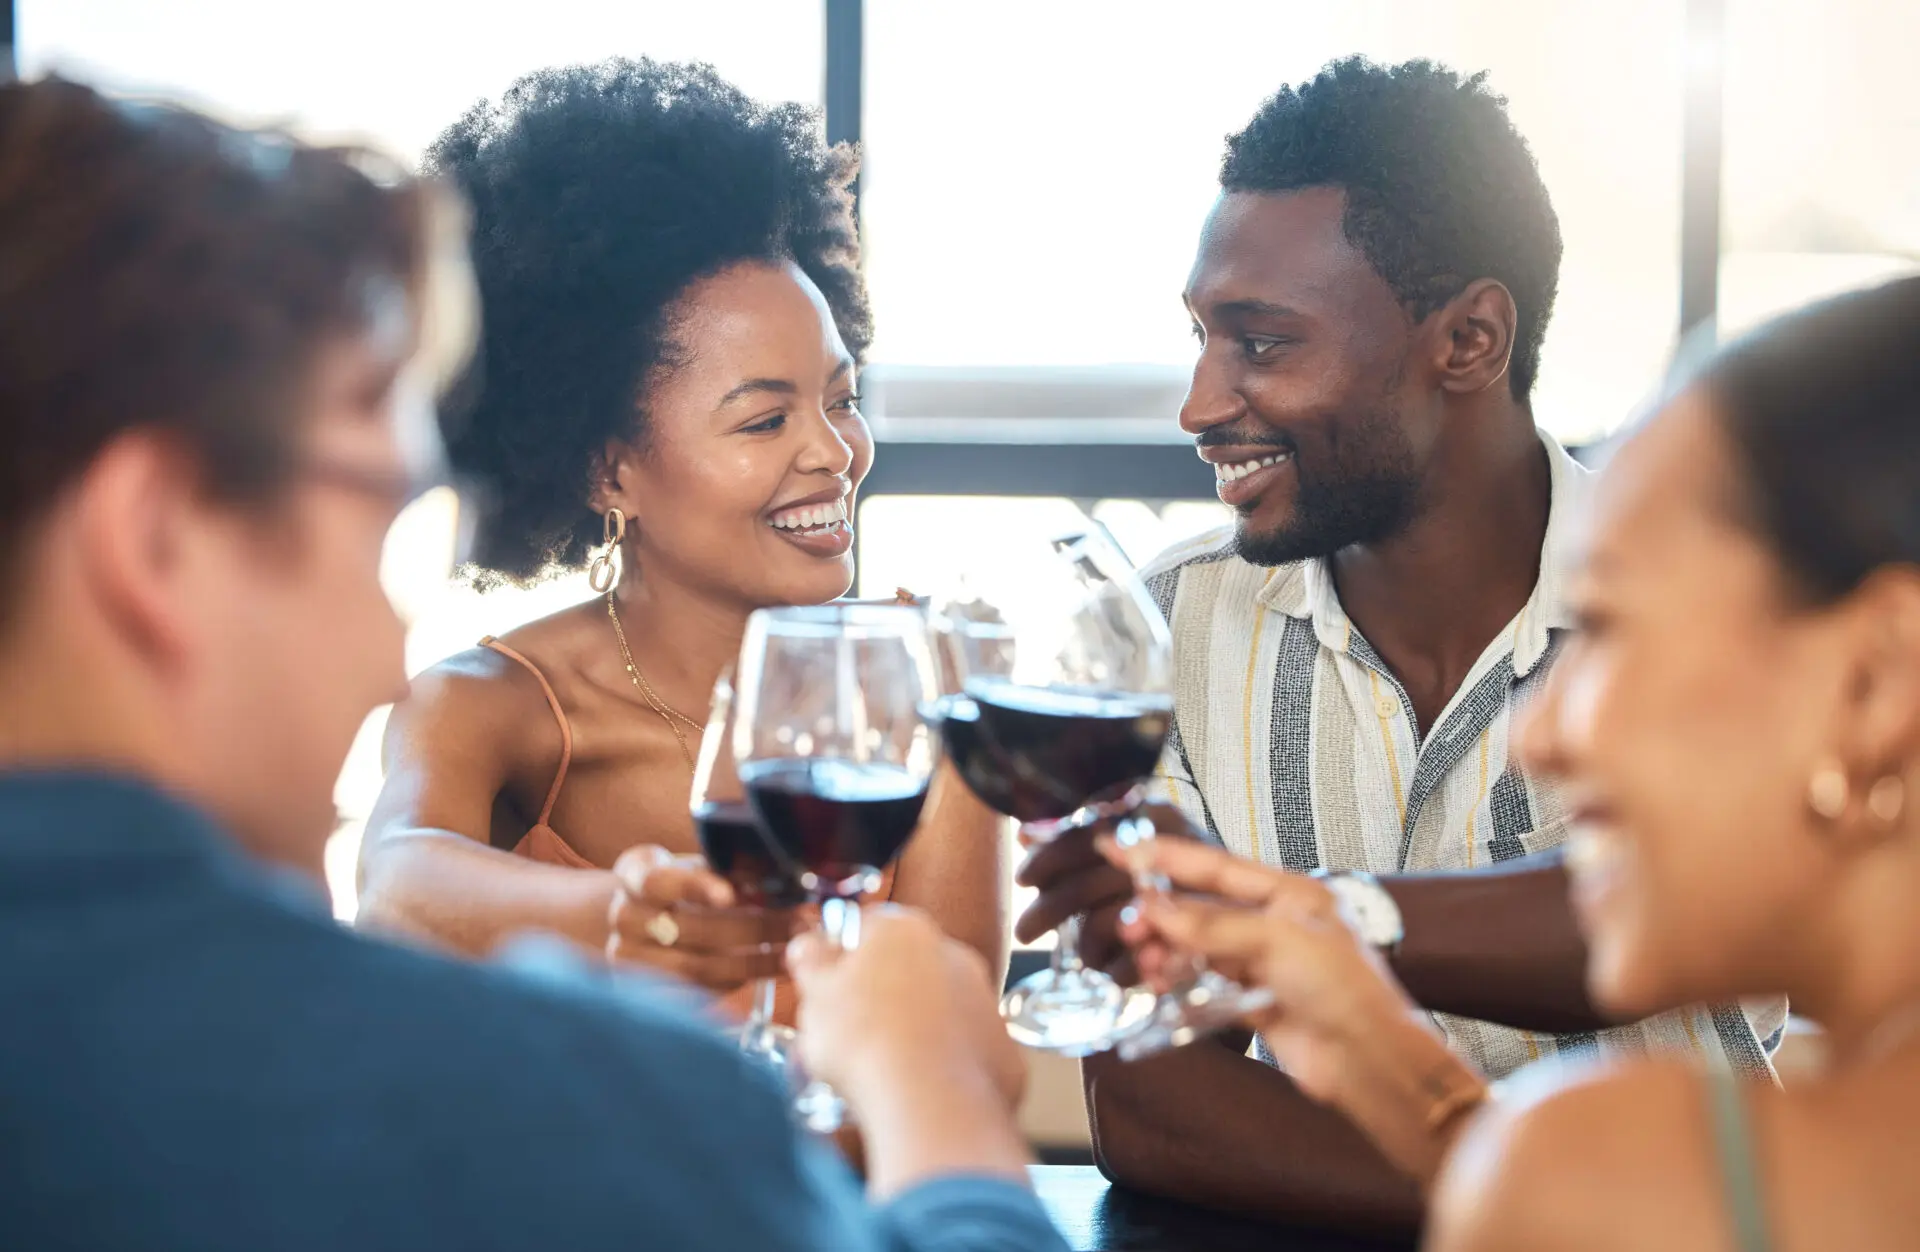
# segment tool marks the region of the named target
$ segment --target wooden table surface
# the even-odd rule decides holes
[[[1412,1240],[1379,1241],[1235,1218],[1114,1188],[1091,1166],[1034,1166],[1031,1171],[1036,1192],[1075,1252],[1387,1252],[1414,1247]]]

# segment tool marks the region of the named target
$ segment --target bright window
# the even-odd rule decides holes
[[[520,75],[539,68],[622,55],[708,62],[755,98],[820,103],[823,81],[823,25],[819,5],[801,0],[385,0],[342,0],[316,7],[260,0],[17,0],[17,52],[23,78],[58,69],[102,86],[174,96],[243,120],[291,122],[307,133],[369,139],[396,155],[413,160],[464,109],[483,98],[495,97]]]
[[[1725,76],[1723,252],[1719,280],[1719,328],[1723,337],[1810,300],[1914,270],[1920,253],[1920,101],[1911,88],[1913,51],[1920,46],[1920,7],[1881,0],[1734,0],[1728,7]]]
[[[964,5],[868,0],[865,221],[879,330],[874,359],[888,364],[970,366],[1160,364],[1184,370],[1194,358],[1187,317],[1178,302],[1202,219],[1215,194],[1224,136],[1244,124],[1265,96],[1352,52],[1391,62],[1424,55],[1464,71],[1487,70],[1534,149],[1560,217],[1567,250],[1535,408],[1541,422],[1574,441],[1613,428],[1661,377],[1677,324],[1682,77],[1680,0],[1493,6],[1457,0],[1414,5],[1277,3],[1273,0],[1192,0],[1179,4],[1076,0],[976,0]]]

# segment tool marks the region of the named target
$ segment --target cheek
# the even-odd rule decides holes
[[[1568,716],[1585,729],[1585,759],[1614,815],[1618,834],[1630,852],[1631,871],[1615,908],[1593,937],[1595,989],[1612,1007],[1644,1011],[1686,1000],[1756,990],[1740,986],[1739,963],[1782,924],[1812,867],[1801,864],[1795,786],[1782,765],[1793,733],[1791,701],[1769,677],[1764,659],[1738,647],[1733,635],[1702,629],[1697,638],[1716,640],[1721,646],[1693,645],[1684,634],[1645,654],[1621,658],[1604,680],[1568,684]]]
[[[656,449],[653,463],[635,485],[642,544],[660,551],[681,554],[691,561],[717,561],[763,523],[761,514],[774,499],[784,472],[786,460],[761,447],[743,446],[710,451],[704,456],[691,455],[691,451],[670,445]]]
[[[852,452],[853,458],[850,473],[855,489],[861,484],[873,465],[875,450],[870,428],[864,419],[856,417],[843,426],[841,433]]]

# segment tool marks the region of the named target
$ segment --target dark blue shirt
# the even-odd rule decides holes
[[[535,969],[467,965],[371,940],[337,926],[314,891],[252,863],[199,813],[139,783],[86,774],[0,773],[0,1247],[260,1252],[264,1249],[803,1249],[953,1251],[1065,1248],[1031,1193],[1000,1179],[955,1177],[925,1184],[873,1209],[838,1156],[794,1131],[780,1089],[673,996],[552,960]]]

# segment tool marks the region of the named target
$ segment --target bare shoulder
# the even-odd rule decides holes
[[[435,736],[454,730],[493,733],[519,721],[545,700],[537,682],[524,666],[485,646],[475,646],[446,658],[412,678],[407,696],[395,705],[389,724],[389,742],[397,735],[429,734]]]
[[[1491,1106],[1464,1132],[1435,1185],[1428,1241],[1437,1252],[1519,1252],[1525,1250],[1710,1249],[1724,1247],[1730,1230],[1709,1127],[1706,1089],[1697,1068],[1678,1059],[1530,1076],[1496,1106]]]
[[[504,730],[541,727],[540,742],[552,738],[551,718],[529,717],[548,705],[542,679],[559,692],[563,707],[581,632],[595,605],[591,603],[573,606],[511,630],[497,640],[520,658],[481,643],[452,655],[421,672],[412,680],[409,695],[393,709],[394,729],[442,727],[495,736]]]
[[[1759,1140],[1759,1164],[1778,1247],[1842,1247],[1861,1252],[1912,1248],[1920,1225],[1920,1187],[1915,1187],[1915,1161],[1920,1159],[1920,1045],[1885,1060],[1779,1092],[1754,1093],[1750,1104]]]

